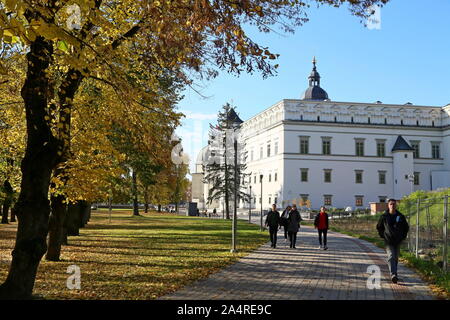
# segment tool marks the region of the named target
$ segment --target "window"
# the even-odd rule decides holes
[[[269,174],[268,179],[269,182],[271,182],[271,174]]]
[[[278,141],[275,141],[274,144],[274,153],[275,155],[278,154]]]
[[[256,174],[254,177],[254,182],[256,185]]]
[[[363,171],[361,170],[355,170],[355,183],[363,183]]]
[[[414,149],[413,154],[413,158],[420,158],[420,147],[419,149],[420,142],[418,141],[411,141],[411,147]]]
[[[300,195],[301,201],[300,205],[303,206],[307,205],[307,204],[309,200],[309,194],[302,194]]]
[[[259,197],[259,203],[261,204],[262,199],[263,198]]]
[[[304,168],[305,169],[301,169],[301,182],[307,182],[308,180],[308,169]]]
[[[274,173],[274,180],[276,183],[277,179],[277,173]]]
[[[420,178],[419,180],[420,172],[414,172],[414,185],[419,185],[420,183]]]
[[[325,169],[324,172],[324,182],[327,183],[331,183],[331,171],[333,170],[329,169]]]
[[[274,200],[274,204],[277,204],[277,197],[275,197]]]
[[[379,184],[386,184],[386,172],[384,171],[379,171],[378,174],[379,180]]]
[[[269,196],[268,199],[268,203],[271,204],[271,196]]]
[[[381,203],[385,203],[387,198],[386,196],[379,196],[379,202]]]
[[[330,155],[331,153],[331,141],[329,139],[326,139],[322,140],[322,153],[325,155]]]
[[[260,159],[264,158],[263,157],[263,148],[261,145],[260,150]]]
[[[439,159],[440,157],[440,145],[437,143],[432,143],[432,158],[435,159]]]
[[[356,140],[355,143],[355,152],[356,156],[364,156],[364,141],[362,140]]]
[[[363,206],[363,196],[355,196],[355,206],[359,207]]]
[[[300,140],[300,154],[308,154],[309,152],[309,137],[301,137]]]
[[[332,195],[324,195],[324,205],[327,206],[331,206],[332,204]]]
[[[380,157],[385,157],[385,142],[383,141],[377,141],[377,156]]]
[[[270,157],[270,153],[271,149],[270,151],[271,146],[270,148],[270,143],[268,143],[267,146],[267,157]]]

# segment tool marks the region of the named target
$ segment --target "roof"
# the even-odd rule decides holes
[[[237,123],[239,124],[243,123],[243,119],[242,121],[234,110],[234,108],[231,108],[227,115],[227,122]]]
[[[302,100],[329,100],[328,95],[326,91],[320,87],[320,76],[318,72],[317,73],[316,62],[315,56],[312,62],[313,62],[313,68],[311,73],[309,77],[308,76],[309,82],[309,86],[306,90],[303,95]]]
[[[404,139],[401,135],[399,135],[392,149],[392,153],[394,151],[412,151],[414,150]]]
[[[320,87],[318,86],[312,86],[307,89],[306,90],[303,95],[302,100],[329,100],[327,92]]]

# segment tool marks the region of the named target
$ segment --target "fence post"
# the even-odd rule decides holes
[[[407,220],[409,226],[410,224],[411,207],[411,203],[408,199],[407,204]],[[407,235],[408,241],[408,251],[411,252],[411,239],[409,231]]]
[[[420,204],[420,197],[417,201],[417,205],[416,220],[416,239],[415,250],[415,257],[418,258],[418,254],[419,240],[419,222]]]
[[[448,195],[444,197],[444,224],[443,229],[444,227],[443,234],[444,239],[443,258],[443,271],[445,272],[447,271],[447,267],[448,257],[447,258],[448,252],[447,248],[448,244],[448,240],[447,236],[448,228],[448,200],[449,196]]]

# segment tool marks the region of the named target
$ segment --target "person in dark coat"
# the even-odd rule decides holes
[[[409,226],[404,215],[397,210],[397,203],[395,199],[388,199],[388,209],[381,215],[376,227],[380,237],[385,240],[387,256],[387,260],[391,276],[392,283],[397,283],[398,281],[397,269],[401,243],[407,236],[409,230]]]
[[[280,218],[280,225],[283,226],[284,230],[285,243],[287,241],[288,237],[288,221],[289,213],[291,209],[291,206],[287,206],[285,210],[283,212]]]
[[[277,237],[277,233],[280,225],[280,215],[278,211],[276,210],[276,206],[277,205],[273,204],[272,209],[268,212],[265,223],[266,227],[269,227],[269,231],[271,244],[271,247],[276,248]]]
[[[288,223],[288,233],[290,241],[290,248],[296,248],[296,242],[297,234],[299,230],[302,219],[299,212],[298,211],[295,204],[294,204],[289,214]]]
[[[320,249],[326,250],[328,249],[327,244],[327,232],[329,228],[329,218],[327,213],[326,212],[326,207],[322,206],[319,213],[315,216],[314,223],[315,228],[318,230]],[[322,243],[322,234],[323,236],[323,246]]]

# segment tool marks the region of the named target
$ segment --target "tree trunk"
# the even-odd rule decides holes
[[[4,182],[3,188],[6,195],[3,203],[2,210],[2,216],[1,223],[4,224],[9,224],[8,220],[9,210],[11,206],[14,191],[8,179],[7,178]]]
[[[51,195],[51,213],[49,223],[49,231],[48,248],[46,256],[46,260],[51,261],[60,261],[61,246],[63,241],[64,226],[67,213],[67,206],[65,202],[64,204],[65,198],[63,195],[56,195],[58,196]]]
[[[11,210],[11,217],[10,222],[16,222],[16,216],[14,207],[12,207]]]
[[[53,54],[53,48],[52,43],[39,36],[30,46],[30,50],[27,56],[28,67],[27,74],[21,93],[25,104],[27,127],[27,143],[24,157],[21,164],[22,177],[21,186],[21,191],[15,206],[16,214],[19,220],[15,246],[12,252],[12,260],[7,278],[0,288],[0,299],[27,299],[31,298],[38,266],[47,249],[46,239],[48,230],[48,224],[50,209],[48,194],[51,174],[58,160],[58,141],[53,135],[45,118],[49,92],[51,92],[51,86],[46,72]]]
[[[144,207],[145,211],[143,212],[148,213],[149,206],[148,195],[148,190],[147,186],[144,190],[144,200],[145,202]]]
[[[133,215],[135,216],[139,216],[138,200],[137,189],[137,179],[135,170],[133,168],[132,175],[132,184],[133,202]]]
[[[161,206],[162,208],[161,204],[158,204],[158,212],[161,212]]]
[[[7,199],[5,199],[5,200],[2,207],[2,215],[1,224],[8,224],[8,218],[10,205],[10,201]]]
[[[70,236],[79,236],[79,229],[81,225],[81,213],[82,209],[80,201],[75,202],[77,203],[69,203],[67,211],[67,221],[66,219],[67,235]]]

